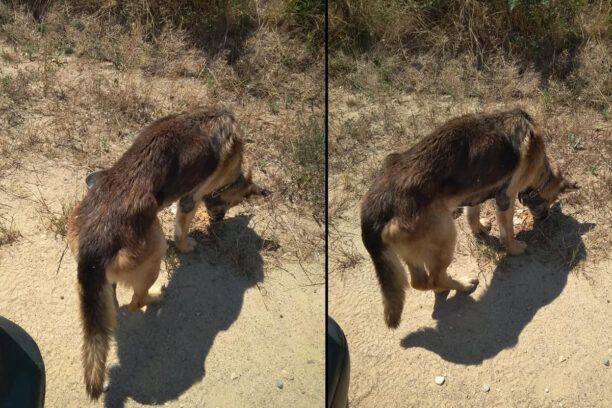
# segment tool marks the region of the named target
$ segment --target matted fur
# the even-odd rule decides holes
[[[252,183],[250,170],[245,177],[243,170],[243,143],[232,114],[224,109],[204,108],[191,112],[162,118],[143,129],[130,147],[112,167],[97,174],[93,186],[70,215],[68,231],[69,245],[77,260],[81,316],[84,337],[82,355],[87,394],[95,400],[102,392],[107,354],[116,319],[112,284],[121,283],[134,289],[130,309],[137,309],[159,299],[159,295],[150,295],[148,291],[158,277],[161,261],[166,251],[166,242],[157,214],[161,209],[182,198],[188,197],[193,202],[190,207],[181,209],[177,214],[176,246],[181,251],[187,252],[193,248],[187,238],[189,224],[203,197],[227,184],[232,186],[217,196],[223,211],[251,195],[266,195],[267,191]]]
[[[473,233],[487,232],[490,227],[479,220],[479,204],[490,198],[496,198],[500,238],[509,254],[516,255],[524,252],[525,244],[514,239],[512,220],[515,199],[518,193],[530,189],[534,189],[548,207],[562,191],[578,187],[565,180],[559,171],[553,171],[546,155],[543,138],[532,118],[524,110],[517,109],[512,111],[467,115],[450,120],[403,153],[393,153],[386,157],[369,190],[363,198],[361,210],[362,240],[372,259],[382,291],[386,322],[389,327],[398,327],[402,313],[407,279],[400,259],[404,261],[409,269],[411,287],[422,290],[445,291],[451,289],[466,291],[472,290],[478,283],[476,278],[453,279],[445,272],[452,260],[457,236],[452,214],[460,206],[468,206],[468,220]],[[545,214],[545,209],[540,208],[537,215]]]

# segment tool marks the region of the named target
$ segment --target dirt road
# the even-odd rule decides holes
[[[87,406],[132,407],[156,404],[179,407],[291,406],[296,407],[322,406],[324,393],[324,358],[323,333],[324,287],[314,284],[297,263],[285,262],[279,267],[278,259],[283,251],[283,238],[265,228],[267,213],[258,206],[234,209],[212,238],[195,232],[199,244],[194,254],[176,256],[169,253],[157,285],[167,286],[164,302],[132,314],[125,307],[131,296],[127,289],[118,288],[120,306],[118,328],[107,366],[110,386],[99,403],[88,403],[83,385],[80,352],[81,339],[76,286],[76,265],[69,251],[59,263],[66,246],[64,240],[46,229],[40,211],[43,200],[55,213],[61,213],[60,204],[83,193],[85,171],[64,162],[33,161],[0,180],[0,206],[4,220],[9,220],[22,235],[15,243],[0,247],[0,314],[22,326],[38,343],[46,368],[47,384],[46,407],[83,407]],[[322,261],[316,258],[303,267],[320,281]],[[171,213],[167,212],[162,215],[167,236],[172,237]]]

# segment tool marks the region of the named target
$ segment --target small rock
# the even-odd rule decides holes
[[[559,363],[561,363],[567,360],[567,358],[563,356],[560,356],[559,359]]]
[[[109,385],[109,381],[105,381],[103,385],[103,392],[106,393],[108,392],[110,384]]]
[[[196,317],[200,317],[201,315],[201,311],[200,313],[199,311],[195,313]]]
[[[609,366],[610,364],[609,358],[608,357],[604,357],[602,361],[602,362],[604,365],[605,366]]]
[[[483,392],[489,392],[490,390],[490,386],[488,384],[484,384],[482,388]]]
[[[549,390],[547,387],[545,390],[545,393],[548,393],[549,391]]]
[[[283,377],[288,380],[291,381],[295,380],[294,379],[294,376],[289,373],[284,369],[283,368],[282,373]]]
[[[277,380],[276,383],[276,387],[281,390],[283,389],[284,385],[283,381],[281,380]]]
[[[435,383],[438,385],[443,385],[445,382],[445,377],[443,376],[436,376],[435,379]]]
[[[239,378],[239,375],[237,373],[233,372],[231,374],[231,380],[235,380]]]

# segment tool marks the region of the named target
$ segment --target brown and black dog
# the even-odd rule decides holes
[[[113,285],[119,283],[133,288],[133,296],[129,306],[132,311],[160,299],[160,295],[150,295],[149,290],[158,277],[161,262],[166,250],[166,241],[157,215],[160,210],[180,199],[176,219],[175,242],[178,250],[184,252],[192,251],[193,247],[187,236],[189,226],[199,203],[203,200],[212,219],[218,221],[223,218],[226,210],[251,196],[266,196],[270,192],[253,183],[250,170],[245,173],[243,163],[243,143],[232,114],[225,110],[214,108],[203,108],[188,113],[173,115],[158,120],[142,130],[132,145],[113,166],[96,174],[90,190],[69,217],[68,243],[78,262],[78,281],[81,315],[84,338],[82,353],[86,391],[92,399],[98,398],[102,391],[109,344],[116,322]]]
[[[474,234],[486,232],[491,228],[479,219],[480,203],[492,198],[496,200],[500,239],[509,255],[517,255],[524,252],[526,245],[514,238],[513,225],[514,202],[517,197],[529,208],[535,218],[543,218],[560,193],[579,188],[576,184],[565,179],[559,170],[553,170],[546,155],[543,136],[530,116],[522,110],[466,115],[450,120],[404,152],[388,155],[362,202],[361,213],[362,240],[372,259],[382,292],[386,325],[393,328],[399,326],[408,280],[400,259],[405,262],[410,272],[410,283],[413,288],[441,292],[449,290],[469,291],[477,286],[477,278],[451,278],[446,271],[452,260],[456,241],[456,230],[452,213],[459,207],[467,206],[467,216],[470,228]]]

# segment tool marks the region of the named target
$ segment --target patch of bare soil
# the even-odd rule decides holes
[[[611,293],[610,222],[609,150],[610,122],[588,111],[564,112],[562,107],[548,113],[536,99],[507,102],[432,96],[399,95],[369,99],[348,93],[338,86],[332,92],[330,145],[333,152],[342,152],[356,144],[359,153],[335,161],[332,153],[330,181],[330,238],[329,313],[345,331],[351,358],[350,407],[402,406],[435,407],[513,406],[540,407],[578,406],[607,407],[612,400],[612,370],[602,362],[612,355],[612,339],[609,323],[612,317]],[[359,223],[359,200],[369,186],[370,177],[386,154],[406,149],[440,123],[462,113],[516,106],[523,106],[537,117],[549,134],[548,153],[583,186],[579,193],[562,198],[546,221],[535,229],[526,211],[518,205],[514,228],[528,245],[526,254],[516,257],[506,257],[500,249],[495,226],[490,237],[479,241],[471,235],[464,216],[457,220],[459,234],[455,257],[449,269],[449,274],[479,276],[479,287],[471,295],[451,293],[447,299],[435,299],[434,293],[408,289],[402,322],[397,330],[389,330],[384,323],[381,293],[368,254],[361,242]],[[580,148],[571,148],[568,133],[580,139]],[[495,224],[492,205],[483,214]],[[445,376],[444,385],[435,384],[435,376]]]

